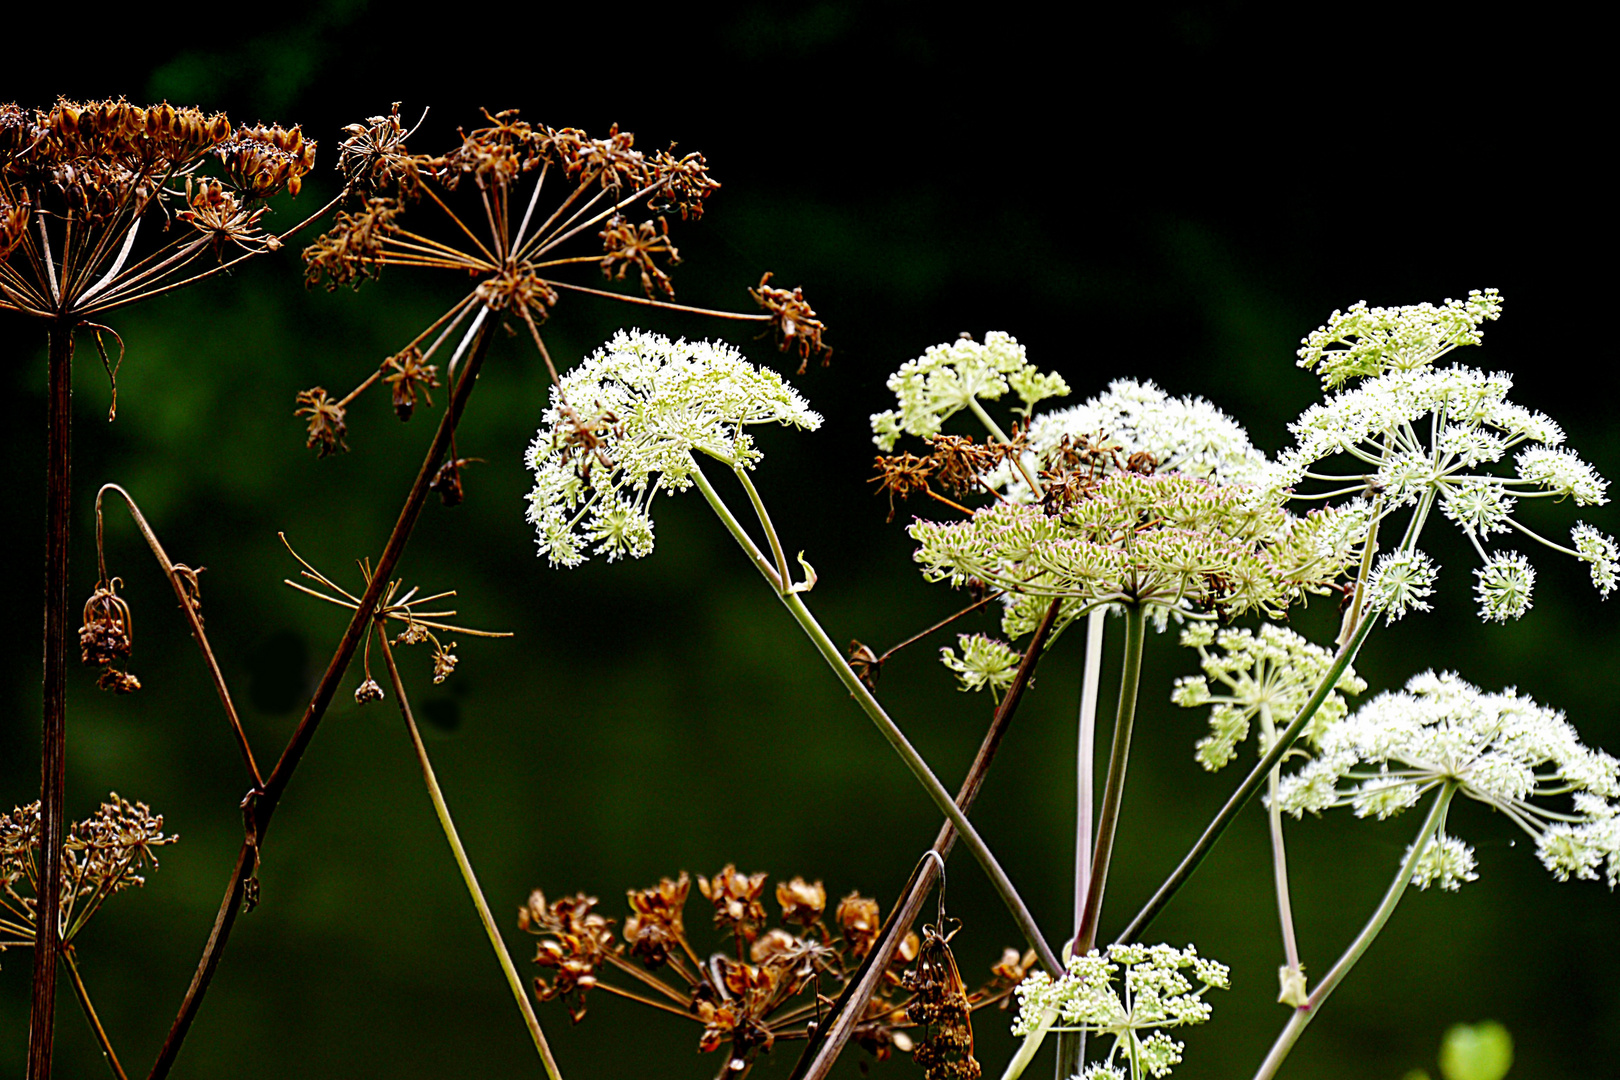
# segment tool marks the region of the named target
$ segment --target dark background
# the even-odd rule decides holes
[[[330,194],[337,129],[402,99],[407,116],[433,107],[413,149],[443,149],[482,104],[600,133],[617,120],[653,149],[671,140],[705,152],[723,187],[703,222],[677,228],[681,300],[738,308],[763,269],[807,289],[838,353],[798,385],[829,422],[815,435],[766,432],[759,482],[789,548],[804,548],[822,576],[811,601],[834,637],[888,645],[952,609],[955,598],[918,580],[901,527],[870,492],[867,414],[891,403],[882,381],[901,362],[960,331],[1010,330],[1084,398],[1124,375],[1211,397],[1273,452],[1317,388],[1292,351],[1336,306],[1434,301],[1495,285],[1508,308],[1465,362],[1515,373],[1515,401],[1551,413],[1602,472],[1620,469],[1610,325],[1613,178],[1598,171],[1614,125],[1597,30],[1542,4],[1489,23],[1477,8],[1275,14],[1256,4],[1086,8],[1051,17],[1000,4],[957,17],[924,5],[470,5],[424,15],[353,2],[256,10],[64,12],[9,45],[0,101],[117,95],[225,108],[236,121],[298,122],[323,144],[320,173],[280,222]],[[438,771],[496,915],[507,920],[530,889],[591,892],[622,918],[622,891],[681,870],[711,874],[726,862],[891,898],[938,826],[934,811],[694,495],[658,506],[658,551],[641,563],[554,571],[533,557],[521,454],[540,419],[546,379],[530,348],[498,342],[463,428],[462,453],[482,456],[461,509],[428,508],[401,568],[407,582],[456,590],[467,623],[518,632],[509,643],[463,641],[456,676],[433,688],[424,655],[405,657]],[[342,627],[342,613],[293,594],[276,530],[352,587],[354,559],[379,550],[438,412],[400,426],[378,394],[351,410],[351,454],[317,462],[290,411],[299,388],[349,388],[453,299],[459,282],[392,270],[357,294],[304,291],[295,246],[234,275],[116,315],[128,349],[114,425],[94,349],[79,347],[74,595],[95,580],[91,494],[105,480],[133,491],[176,560],[202,566],[207,622],[261,758],[273,760]],[[540,1073],[433,818],[393,704],[355,709],[351,675],[278,814],[262,870],[263,904],[240,923],[176,1077],[526,1076]],[[1452,828],[1478,848],[1481,880],[1455,894],[1413,893],[1289,1060],[1290,1078],[1393,1078],[1427,1064],[1448,1024],[1495,1017],[1518,1041],[1517,1077],[1595,1077],[1620,1053],[1616,901],[1600,883],[1554,883],[1510,824],[1467,803]],[[144,1073],[189,979],[240,838],[241,768],[169,594],[124,516],[112,515],[109,560],[137,614],[137,697],[104,697],[85,671],[71,683],[69,814],[82,818],[109,789],[150,802],[182,837],[144,889],[112,901],[78,943],[89,984],[127,1067]],[[1445,567],[1436,609],[1372,636],[1357,666],[1382,690],[1431,665],[1563,707],[1592,744],[1620,750],[1613,687],[1618,608],[1598,602],[1580,565],[1542,554],[1535,611],[1511,627],[1481,627],[1469,594],[1473,559],[1441,521],[1433,548]],[[1252,809],[1150,934],[1231,963],[1235,989],[1215,997],[1215,1022],[1187,1034],[1186,1079],[1248,1077],[1287,1015],[1274,1001],[1278,960],[1263,817]],[[1068,921],[1078,633],[1048,658],[987,786],[976,818],[1052,936]],[[5,526],[11,545],[0,776],[6,806],[37,794],[43,328],[6,316]],[[1104,935],[1123,925],[1238,779],[1193,765],[1202,717],[1167,704],[1190,655],[1154,638]],[[1367,823],[1342,813],[1291,828],[1297,911],[1307,968],[1320,977],[1375,904],[1419,820]],[[539,1010],[567,1077],[708,1077],[719,1061],[695,1056],[697,1028],[598,993],[577,1029],[554,1004]],[[889,665],[881,696],[952,787],[988,719],[989,701],[957,694],[923,646]],[[769,360],[745,330],[566,297],[547,333],[559,362],[574,361],[622,324],[728,338]],[[975,980],[1016,933],[970,861],[958,855],[950,879],[961,966]],[[0,974],[0,1075],[23,1062],[29,955],[10,952]],[[106,1075],[78,1009],[63,990],[59,1076]],[[1003,1015],[980,1014],[979,1055],[996,1075],[1012,1049]],[[1566,537],[1573,508],[1537,505],[1530,520]],[[1322,641],[1333,613],[1318,603],[1298,623]],[[507,941],[527,974],[532,945],[509,922]],[[1613,511],[1581,515],[1613,534]],[[789,1051],[755,1075],[785,1075]]]

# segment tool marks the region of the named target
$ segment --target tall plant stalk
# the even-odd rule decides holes
[[[1076,764],[1076,830],[1073,903],[1073,943],[1081,935],[1086,899],[1089,889],[1095,814],[1095,730],[1100,686],[1102,653],[1105,639],[1107,608],[1098,607],[1089,613],[1087,619],[1081,702],[1078,714]],[[1056,1080],[1066,1080],[1079,1071],[1083,1062],[1086,1038],[1084,1032],[1060,1031],[1057,1045]]]
[[[1447,781],[1441,786],[1419,833],[1379,906],[1363,929],[1302,1005],[1298,1006],[1255,1075],[1254,1080],[1272,1080],[1305,1029],[1317,1014],[1325,1001],[1363,955],[1387,923],[1411,881],[1419,860],[1431,841],[1444,823],[1448,806],[1457,789],[1456,781]]]
[[[41,869],[36,926],[27,1066],[28,1080],[48,1080],[52,1071],[55,1002],[60,942],[62,847],[65,836],[66,715],[65,686],[70,613],[68,597],[68,556],[71,503],[71,409],[75,319],[63,316],[49,322],[49,383],[47,413],[45,581],[43,631],[43,728],[41,750]]]

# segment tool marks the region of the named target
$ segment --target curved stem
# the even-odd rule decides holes
[[[1099,812],[1097,831],[1085,902],[1073,948],[1073,956],[1084,956],[1094,947],[1122,800],[1139,685],[1145,640],[1146,614],[1140,603],[1125,608],[1126,630],[1125,651],[1109,768]]]
[[[553,1080],[561,1080],[561,1074],[541,1028],[525,988],[490,912],[489,907],[458,834],[418,729],[383,624],[376,625],[377,637],[394,691],[434,809],[467,890],[548,1076]]]
[[[93,1006],[77,965],[73,949],[69,946],[63,952],[77,998],[89,1022],[112,1072],[120,1080],[127,1080],[127,1076],[112,1046],[109,1038]]]
[[[1095,732],[1107,609],[1099,606],[1088,614],[1081,701],[1078,718],[1077,749],[1077,788],[1073,941],[1080,937],[1089,886],[1093,840],[1092,833],[1095,816]],[[1066,1080],[1080,1071],[1084,1055],[1085,1033],[1064,1031],[1058,1035],[1056,1080]]]
[[[1380,904],[1366,925],[1303,1005],[1297,1008],[1255,1075],[1255,1080],[1269,1080],[1274,1076],[1298,1039],[1328,997],[1359,960],[1387,922],[1412,879],[1417,863],[1444,820],[1447,807],[1457,788],[1455,781],[1447,781],[1438,793],[1417,838]]]
[[[742,529],[700,469],[694,468],[692,475],[701,492],[767,580],[777,584],[778,596],[813,644],[938,807],[960,833],[970,851],[985,870],[997,892],[1013,916],[1028,943],[1052,972],[1061,970],[1056,957],[1042,935],[1031,914],[993,854],[928,765],[860,679],[796,592],[785,591],[762,553]]]
[[[50,322],[46,476],[47,514],[43,634],[43,728],[41,750],[41,875],[39,883],[27,1065],[28,1080],[48,1080],[52,1070],[55,1001],[60,939],[62,850],[65,833],[66,706],[65,685],[70,613],[68,601],[68,547],[71,510],[70,449],[74,320],[58,319]]]
[[[469,328],[463,347],[471,346],[468,357],[416,479],[374,569],[373,576],[328,665],[305,712],[263,788],[250,794],[243,804],[245,838],[206,945],[184,999],[148,1078],[158,1080],[168,1075],[200,1006],[258,870],[260,844],[279,800],[308,747],[373,616],[426,501],[430,485],[444,459],[456,424],[476,383],[490,339],[482,311]]]
[[[785,559],[785,554],[776,531],[760,496],[744,468],[734,466],[734,471],[745,490],[761,525],[766,535],[783,589],[791,586],[791,575]]]
[[[1280,763],[1273,766],[1268,776],[1268,812],[1279,920],[1285,955],[1282,990],[1282,1000],[1284,1004],[1299,1005],[1299,1000],[1291,1000],[1292,995],[1304,993],[1303,969],[1300,960],[1291,908],[1291,901],[1281,809],[1277,799],[1280,780]],[[1262,705],[1260,711],[1262,737],[1269,743],[1276,740],[1276,728],[1269,705]]]
[[[201,617],[185,587],[183,575],[179,573],[130,494],[118,484],[108,482],[98,491],[96,501],[97,546],[98,556],[103,552],[103,525],[102,498],[108,492],[114,492],[123,499],[133,520],[173,588],[206,665],[255,787],[261,790],[264,783],[221,670],[208,642]],[[107,579],[103,566],[102,579]]]
[[[1192,875],[1236,816],[1253,796],[1319,709],[1357,653],[1375,621],[1376,613],[1370,612],[1363,615],[1335,656],[1334,660],[1310,698],[1280,735],[1270,749],[1229,798],[1182,861],[1116,940],[1120,944],[1135,941],[1150,922]]]

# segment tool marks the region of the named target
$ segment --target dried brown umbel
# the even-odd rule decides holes
[[[979,1080],[983,1071],[973,1055],[974,1046],[969,998],[948,943],[956,929],[926,925],[917,967],[906,975],[905,985],[915,995],[907,1010],[908,1017],[923,1029],[923,1038],[917,1042],[913,1057],[924,1070],[924,1080]]]
[[[320,457],[347,451],[346,436],[346,412],[341,403],[333,401],[323,387],[315,387],[298,393],[296,415],[307,418],[307,446],[316,450]]]
[[[441,155],[413,153],[397,104],[390,114],[346,127],[337,162],[357,200],[304,253],[307,283],[355,287],[388,265],[447,270],[472,281],[460,300],[397,353],[424,365],[447,353],[445,380],[454,385],[457,348],[490,313],[506,317],[532,340],[554,383],[558,376],[540,331],[565,292],[770,325],[783,349],[805,358],[823,351],[820,323],[800,292],[769,288],[764,282],[752,295],[767,309],[758,315],[713,311],[672,304],[673,284],[666,268],[680,261],[669,231],[670,221],[701,219],[706,199],[718,188],[700,154],[646,153],[636,148],[634,136],[614,126],[603,139],[575,129],[532,124],[513,110],[484,114],[484,125],[460,132],[457,144]],[[631,296],[566,280],[568,273],[591,261],[612,281],[638,280],[644,296]],[[334,405],[346,409],[364,389],[394,374],[387,361]],[[597,254],[570,254],[568,249],[595,237]],[[650,216],[634,220],[638,207]]]
[[[772,273],[766,272],[757,287],[749,291],[757,304],[767,312],[770,324],[770,331],[780,351],[796,354],[800,358],[799,375],[804,373],[811,358],[819,358],[823,367],[829,363],[832,350],[823,343],[822,337],[825,326],[805,299],[800,287],[789,290],[769,285]]]
[[[765,874],[741,875],[730,865],[713,879],[699,879],[700,889],[720,911],[714,925],[732,939],[734,950],[711,953],[706,961],[689,940],[683,910],[690,891],[690,876],[666,877],[650,888],[628,890],[631,917],[625,921],[622,945],[613,941],[609,921],[596,912],[596,899],[582,895],[550,905],[538,891],[518,917],[521,928],[542,938],[535,962],[557,974],[553,981],[536,980],[536,995],[541,1001],[563,998],[575,1020],[583,1016],[585,992],[597,989],[700,1024],[699,1051],[726,1051],[720,1075],[742,1077],[779,1041],[805,1039],[853,976],[882,926],[879,904],[854,892],[845,897],[835,917],[843,930],[842,939],[833,939],[819,923],[827,902],[824,885],[798,877],[779,883],[775,893],[783,912],[782,926],[763,928],[764,911],[747,915],[765,889]],[[904,972],[905,966],[919,959],[924,946],[916,933],[906,934],[884,973],[881,992],[869,1002],[852,1037],[878,1059],[914,1050],[910,1030],[925,1022],[931,1036],[944,1017],[933,982]],[[1019,955],[1010,949],[983,990],[961,997],[968,1009],[998,1004],[1010,996],[1012,985],[1005,977]],[[929,986],[923,999],[908,988],[909,982]],[[629,977],[624,986],[608,979],[616,973]],[[907,1015],[915,1005],[924,1022]]]
[[[437,366],[425,363],[421,353],[413,344],[385,361],[384,366],[388,373],[383,380],[392,388],[392,403],[395,411],[401,420],[409,420],[415,407],[418,393],[432,406],[430,390],[439,386]]]
[[[266,199],[283,192],[296,194],[314,161],[315,145],[297,129],[275,125],[234,128],[225,115],[165,103],[141,108],[123,99],[79,102],[62,99],[46,111],[0,104],[0,306],[43,317],[80,319],[182,285],[214,271],[193,273],[189,266],[204,253],[250,255],[276,247],[279,239],[262,231]],[[151,216],[160,223],[146,230],[147,250],[139,250],[141,227]]]
[[[82,664],[103,668],[97,682],[99,688],[125,695],[139,690],[141,685],[137,677],[122,668],[131,654],[133,629],[131,612],[127,603],[115,593],[122,583],[121,578],[101,579],[84,606],[79,636]]]

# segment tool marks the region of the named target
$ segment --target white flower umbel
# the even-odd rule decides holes
[[[1372,609],[1386,612],[1386,623],[1400,620],[1409,610],[1429,611],[1432,607],[1425,599],[1432,595],[1438,568],[1424,552],[1400,549],[1380,558],[1370,580],[1369,593]]]
[[[1424,793],[1444,784],[1501,812],[1536,841],[1539,858],[1557,878],[1595,878],[1602,869],[1612,889],[1620,877],[1620,762],[1606,753],[1586,748],[1562,715],[1510,690],[1488,694],[1452,675],[1427,672],[1412,679],[1404,692],[1383,694],[1349,716],[1328,726],[1318,740],[1316,757],[1283,782],[1277,799],[1283,809],[1297,816],[1338,806],[1350,806],[1358,816],[1390,817],[1417,803]],[[1472,851],[1446,833],[1443,818],[1433,844],[1420,855],[1412,883],[1454,888],[1475,876]],[[1567,805],[1547,805],[1567,797]]]
[[[1016,989],[1021,1008],[1012,1029],[1015,1036],[1026,1036],[1038,1029],[1048,1011],[1057,1013],[1051,1031],[1080,1031],[1113,1039],[1107,1058],[1084,1076],[1166,1077],[1181,1060],[1184,1045],[1165,1034],[1164,1029],[1206,1022],[1212,1011],[1204,996],[1210,988],[1229,989],[1228,967],[1200,956],[1192,945],[1182,951],[1167,945],[1116,945],[1107,946],[1106,956],[1093,949],[1086,956],[1069,958],[1064,975],[1054,981],[1045,971],[1030,975]]]
[[[1111,382],[1106,392],[1081,404],[1035,416],[1028,427],[1028,448],[1044,464],[1066,439],[1084,438],[1114,445],[1125,460],[1136,454],[1151,454],[1157,470],[1221,482],[1250,484],[1260,481],[1266,466],[1265,454],[1255,448],[1243,426],[1202,397],[1172,397],[1153,383],[1124,379]],[[1027,499],[1030,493],[1015,474],[1008,474],[1010,498]]]
[[[1206,770],[1215,771],[1231,761],[1256,720],[1261,721],[1260,754],[1269,749],[1275,736],[1274,723],[1279,717],[1285,724],[1305,705],[1333,664],[1333,654],[1286,628],[1270,623],[1261,624],[1258,633],[1243,629],[1222,629],[1200,622],[1182,631],[1181,644],[1197,649],[1205,675],[1179,678],[1171,701],[1186,708],[1214,705],[1209,718],[1212,733],[1197,744],[1196,758]],[[1341,692],[1359,694],[1365,690],[1366,682],[1347,666],[1305,730],[1304,739],[1311,745],[1327,725],[1345,716],[1348,710]],[[1210,679],[1219,685],[1212,693]]]
[[[963,691],[977,691],[989,687],[998,701],[1001,692],[1011,684],[1022,659],[1021,654],[1002,641],[983,634],[958,634],[961,656],[948,646],[941,648],[941,661],[945,667],[955,673]]]
[[[1567,447],[1563,428],[1546,416],[1508,401],[1512,377],[1461,366],[1437,368],[1434,361],[1457,347],[1479,343],[1482,323],[1499,317],[1501,297],[1489,290],[1470,294],[1469,300],[1389,309],[1356,305],[1305,339],[1299,364],[1318,371],[1326,388],[1341,388],[1324,402],[1307,409],[1291,427],[1297,443],[1278,457],[1266,483],[1274,492],[1292,488],[1297,499],[1330,499],[1349,494],[1370,497],[1380,520],[1411,507],[1399,549],[1380,563],[1384,587],[1375,596],[1393,620],[1411,609],[1426,610],[1432,565],[1413,562],[1430,511],[1435,507],[1459,526],[1482,562],[1477,590],[1482,618],[1499,621],[1527,612],[1535,573],[1523,555],[1487,550],[1493,536],[1516,531],[1546,546],[1591,563],[1594,581],[1606,597],[1614,585],[1615,541],[1586,525],[1577,526],[1573,550],[1543,537],[1513,518],[1518,502],[1531,498],[1571,499],[1579,506],[1607,503],[1607,481]],[[1322,472],[1320,462],[1349,458],[1348,472]],[[1512,471],[1490,468],[1513,454]]]
[[[539,551],[555,565],[575,566],[595,552],[614,560],[624,555],[643,557],[653,549],[652,501],[661,489],[671,493],[691,487],[698,452],[739,470],[751,469],[761,457],[745,427],[772,422],[814,431],[822,420],[776,372],[751,365],[735,348],[720,342],[690,342],[641,331],[621,331],[563,378],[525,459],[535,476],[527,517],[537,528]]]
[[[901,433],[924,437],[939,434],[946,419],[962,409],[971,409],[1000,439],[999,430],[984,414],[980,401],[1000,399],[1010,388],[1021,398],[1025,416],[1038,401],[1070,393],[1066,382],[1056,373],[1043,374],[1027,360],[1025,349],[1009,334],[992,330],[981,344],[967,338],[930,347],[922,357],[904,363],[886,384],[897,396],[898,409],[871,415],[874,442],[886,453],[892,451]]]

